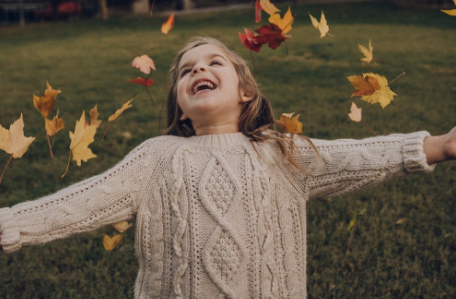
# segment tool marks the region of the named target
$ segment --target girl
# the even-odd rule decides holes
[[[351,140],[323,141],[285,135],[273,130],[274,120],[270,102],[259,90],[244,60],[218,41],[210,38],[198,38],[185,46],[177,55],[171,69],[171,87],[168,98],[167,135],[149,139],[135,149],[112,169],[46,197],[0,210],[1,244],[5,252],[12,252],[24,245],[40,244],[77,233],[91,230],[136,216],[136,253],[139,260],[139,270],[135,287],[135,298],[306,298],[306,202],[312,197],[333,195],[362,188],[396,176],[432,170],[435,163],[456,158],[456,127],[445,135],[432,137],[426,132],[370,138],[361,141]]]

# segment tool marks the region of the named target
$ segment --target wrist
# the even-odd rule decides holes
[[[445,161],[449,159],[448,156],[447,143],[448,145],[448,134],[443,135],[435,136],[429,136],[424,139],[423,146],[423,150],[426,156],[427,162],[429,165]]]

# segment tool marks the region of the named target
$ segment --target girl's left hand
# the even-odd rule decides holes
[[[427,162],[429,165],[450,160],[456,159],[456,126],[450,132],[444,135],[436,136],[429,136],[424,139],[423,149],[425,154],[426,154]]]

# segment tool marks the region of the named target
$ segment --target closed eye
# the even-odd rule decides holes
[[[181,77],[185,75],[191,71],[189,70],[191,69],[187,68],[181,71]]]
[[[210,63],[211,67],[213,65],[221,65],[223,64],[219,61],[214,59],[214,61],[213,59]]]

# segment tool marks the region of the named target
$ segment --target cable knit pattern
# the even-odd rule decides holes
[[[135,249],[140,264],[135,287],[135,298],[224,299],[306,298],[306,204],[309,197],[330,196],[360,189],[394,177],[416,172],[431,171],[434,167],[427,165],[423,147],[423,139],[430,134],[424,131],[410,134],[397,134],[359,140],[312,140],[319,150],[320,157],[304,139],[295,136],[296,147],[295,158],[302,170],[291,167],[282,157],[277,145],[272,141],[252,144],[242,133],[198,136],[187,138],[168,136],[153,138],[141,144],[110,170],[35,201],[27,201],[8,208],[0,209],[1,244],[5,252],[12,252],[24,245],[41,244],[77,233],[93,230],[105,225],[128,219],[136,215],[136,232]]]

